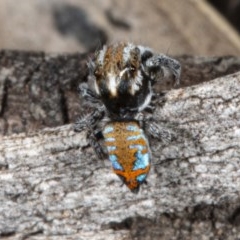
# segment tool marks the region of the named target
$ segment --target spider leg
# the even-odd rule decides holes
[[[74,125],[74,129],[76,132],[80,132],[84,130],[85,129],[93,129],[98,123],[99,122],[103,119],[105,113],[103,109],[99,108],[84,114],[78,119]]]
[[[145,112],[140,112],[135,116],[135,120],[137,120],[142,128],[144,129],[147,134],[148,135],[161,141],[167,144],[168,143],[172,141],[173,137],[173,136],[170,130],[166,128],[166,125],[162,126],[155,121],[154,120],[151,113]]]
[[[152,78],[165,68],[166,69],[170,71],[173,75],[175,79],[175,85],[178,85],[179,83],[180,76],[181,72],[181,67],[180,63],[176,60],[169,57],[163,54],[158,54],[160,55],[155,55],[146,60],[145,66],[146,66],[150,75],[150,77],[153,76]],[[163,73],[164,75],[164,72]]]
[[[158,139],[167,144],[171,142],[173,138],[173,136],[169,130],[165,127],[158,124],[154,121],[150,121],[152,122],[147,123],[145,127],[147,134],[148,134],[154,138]]]
[[[102,133],[102,132],[98,130],[94,131],[90,131],[92,130],[88,131],[87,138],[88,142],[90,145],[94,150],[96,154],[99,159],[102,159],[106,158],[107,155],[101,143],[100,142],[100,138],[101,140],[103,138]]]
[[[101,131],[98,127],[97,129],[97,124],[102,120],[104,116],[104,112],[102,111],[97,110],[93,111],[80,117],[77,121],[74,126],[74,130],[77,132],[80,132],[86,129],[88,130],[87,133],[87,140],[89,144],[94,150],[99,159],[104,159],[106,156],[106,154],[99,140],[103,138]]]
[[[88,101],[92,103],[96,103],[101,104],[101,100],[99,96],[92,90],[89,88],[87,83],[81,83],[79,86],[78,90],[80,95],[87,101]]]

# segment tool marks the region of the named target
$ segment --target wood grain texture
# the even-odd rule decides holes
[[[132,194],[111,171],[109,160],[98,160],[86,141],[86,133],[73,133],[72,125],[62,122],[53,124],[62,126],[42,129],[44,124],[33,131],[28,131],[17,134],[6,134],[0,138],[0,231],[2,239],[160,239],[208,239],[212,237],[216,239],[239,239],[239,228],[240,138],[240,72],[210,80],[213,75],[222,75],[239,66],[239,58],[197,58],[188,56],[179,58],[183,64],[182,86],[189,85],[167,92],[163,101],[159,101],[155,116],[161,126],[168,129],[174,137],[170,143],[151,141],[153,153],[153,164],[148,180],[148,185],[143,187],[138,195]],[[70,94],[73,89],[66,86],[73,86],[71,80],[65,81],[64,73],[68,67],[62,69],[58,64],[63,57],[50,58],[44,55],[45,61],[51,60],[52,64],[39,65],[22,89],[28,89],[32,81],[42,80],[41,86],[45,86],[49,80],[61,78],[58,84],[63,84]],[[11,69],[9,61],[3,61],[5,67],[0,72],[2,82],[9,82],[7,94],[11,94],[11,87],[21,86],[22,72],[15,70],[14,64],[18,61],[15,57],[15,62]],[[28,98],[19,94],[16,103],[19,109],[29,103],[19,100]],[[10,121],[12,115],[4,115],[13,105],[7,104],[3,109],[4,120]],[[84,75],[81,68],[77,69],[71,63],[74,67],[68,72],[69,76],[79,71]],[[35,101],[36,103],[47,100],[47,95],[41,94]],[[65,56],[69,63],[75,61],[76,55]],[[51,105],[58,99],[49,94]],[[47,93],[57,85],[53,84],[47,88]],[[4,104],[12,98],[2,97]],[[14,79],[14,74],[20,74]],[[196,85],[201,80],[206,81]],[[41,74],[50,78],[45,79]],[[77,96],[72,101],[77,101]]]
[[[15,133],[28,132],[35,131],[44,127],[52,127],[74,122],[80,114],[82,104],[79,100],[77,88],[81,81],[86,81],[87,71],[86,62],[92,54],[68,54],[57,55],[34,52],[8,51],[0,51],[0,135],[8,135]],[[240,57],[197,57],[186,55],[184,56],[172,56],[181,62],[182,68],[182,73],[180,87],[189,86],[239,71],[240,71]],[[170,78],[157,86],[158,91],[172,88],[172,82]]]

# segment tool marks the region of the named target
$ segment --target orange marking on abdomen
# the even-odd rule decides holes
[[[142,138],[130,140],[127,140],[128,137],[132,137],[142,135],[142,134],[138,125],[136,122],[114,122],[108,125],[113,126],[114,130],[111,132],[104,135],[105,139],[109,138],[113,138],[116,140],[114,141],[105,141],[105,145],[108,146],[116,146],[116,149],[108,153],[110,154],[114,154],[118,157],[118,162],[124,167],[125,171],[131,171],[136,158],[135,156],[136,150],[135,148],[131,148],[128,146],[133,145],[141,145],[146,148],[141,152],[145,153],[148,152],[148,145],[147,147],[146,142],[147,141]],[[137,127],[137,131],[130,131],[125,128],[130,125]]]

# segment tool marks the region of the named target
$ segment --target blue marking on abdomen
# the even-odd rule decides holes
[[[113,169],[119,170],[123,170],[122,166],[120,165],[117,159],[116,155],[112,154],[109,155],[109,160],[111,161]]]
[[[108,152],[116,150],[116,146],[107,146],[107,148]]]
[[[115,140],[115,138],[111,137],[107,138],[105,138],[105,141],[110,142],[116,141]]]
[[[126,130],[131,131],[137,131],[140,129],[136,126],[132,125],[127,125],[126,128]]]
[[[137,181],[141,183],[142,182],[144,182],[147,176],[147,174],[140,174],[140,175],[136,177]]]
[[[146,146],[145,145],[133,144],[128,146],[130,147],[128,148],[133,149],[135,148],[139,151],[143,151],[141,150],[146,149]]]
[[[103,134],[107,134],[113,132],[114,130],[115,129],[111,126],[109,126],[105,127],[105,129],[103,130]]]
[[[137,135],[133,136],[129,136],[128,135],[127,140],[137,140],[143,137],[141,136],[143,135]]]
[[[134,164],[133,171],[136,170],[140,169],[144,169],[148,166],[149,166],[150,163],[149,158],[149,153],[142,154],[139,150],[136,154],[136,160]]]

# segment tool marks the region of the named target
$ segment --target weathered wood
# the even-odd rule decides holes
[[[73,121],[77,116],[80,107],[78,98],[77,87],[80,81],[83,81],[86,75],[86,68],[87,54],[53,55],[36,52],[1,51],[0,56],[0,132],[5,135],[13,133],[17,133],[36,130],[44,126],[50,127],[57,126]]]
[[[97,159],[87,144],[84,133],[73,133],[71,125],[46,129],[37,132],[6,136],[2,136],[0,140],[0,162],[1,166],[0,179],[0,233],[8,239],[74,239],[78,238],[89,239],[210,239],[239,239],[239,230],[240,148],[240,72],[197,85],[170,91],[166,94],[164,103],[160,101],[155,116],[161,125],[170,129],[175,137],[170,144],[152,141],[153,157],[153,165],[148,180],[149,184],[143,187],[138,195],[132,194],[111,171],[109,161],[101,161]]]
[[[41,53],[9,51],[0,51],[0,135],[9,135],[13,133],[18,133],[31,131],[35,131],[44,127],[52,127],[74,122],[79,114],[81,107],[77,91],[78,84],[86,79],[87,72],[86,65],[89,55],[85,54],[57,55],[52,55]],[[217,77],[240,71],[240,57],[214,57],[210,58],[187,56],[176,57],[181,62],[183,70],[180,87],[193,85],[204,81],[208,81]],[[158,85],[159,89],[168,89],[172,88],[171,81],[167,81]]]

